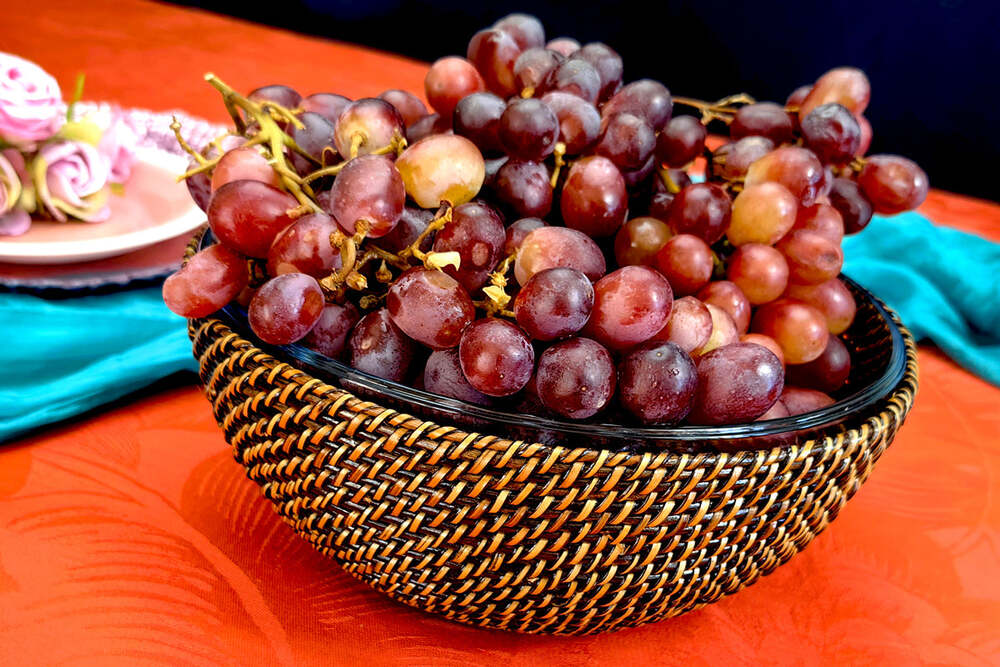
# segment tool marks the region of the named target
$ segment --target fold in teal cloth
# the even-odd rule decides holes
[[[7,341],[0,351],[0,441],[83,412],[131,393],[179,370],[196,369],[183,319],[169,312],[162,303],[158,287],[55,301],[23,294],[0,294],[0,331]],[[887,219],[875,219],[864,232],[843,241],[847,261],[843,271],[891,305],[918,339],[930,339],[963,367],[1000,386],[1000,246],[970,234],[934,225],[918,214],[910,213]]]

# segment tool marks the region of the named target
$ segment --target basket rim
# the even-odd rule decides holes
[[[843,429],[835,436],[821,435],[801,443],[777,444],[769,448],[746,448],[687,453],[666,449],[656,452],[632,452],[600,447],[553,445],[537,442],[519,441],[481,431],[468,431],[462,428],[432,421],[360,398],[351,392],[282,359],[281,355],[294,347],[306,354],[316,356],[342,367],[353,374],[414,392],[418,390],[362,373],[301,346],[270,346],[250,339],[239,329],[249,326],[225,308],[200,320],[189,320],[193,332],[204,325],[215,324],[239,339],[236,343],[259,361],[273,368],[284,366],[294,371],[286,376],[288,380],[297,384],[311,383],[314,390],[339,392],[347,395],[367,412],[397,414],[421,422],[425,428],[442,427],[449,429],[448,441],[464,441],[470,438],[486,437],[481,447],[507,452],[512,442],[529,446],[535,455],[552,456],[559,452],[569,452],[571,460],[588,461],[607,459],[609,455],[614,456],[616,464],[636,464],[651,457],[669,460],[724,456],[731,458],[740,454],[756,457],[765,452],[782,459],[791,452],[811,449],[820,441],[843,437],[853,438],[852,432],[861,430],[870,417],[863,415],[879,415],[894,401],[902,403],[904,414],[908,409],[909,402],[903,396],[908,393],[914,396],[917,386],[917,358],[916,343],[895,312],[869,291],[858,286],[871,301],[887,323],[894,341],[899,337],[902,365],[890,386],[852,409],[858,412],[843,409],[844,399],[822,410],[806,415],[823,415],[815,425],[811,426],[796,423],[794,429],[782,429],[749,433],[745,431],[732,440],[736,442],[754,437],[786,433],[812,428],[832,427],[851,414],[856,414],[859,419],[851,428]],[[709,429],[744,428],[748,425],[736,425],[728,427],[675,427],[699,430],[699,437],[687,437],[690,442],[710,439]],[[419,392],[434,399],[434,407],[439,409],[444,401],[450,401],[465,407],[466,403],[427,392]],[[201,229],[193,238],[186,257],[194,253],[201,245],[205,229]],[[593,424],[579,424],[578,433],[564,433],[568,435],[593,436]],[[838,408],[839,420],[826,418],[824,411]],[[779,419],[756,423],[772,428],[786,420]],[[518,416],[521,425],[538,418],[527,414]],[[678,437],[660,439],[679,441]],[[881,384],[877,380],[867,387]],[[563,424],[552,420],[558,428]],[[726,438],[714,437],[718,441]]]

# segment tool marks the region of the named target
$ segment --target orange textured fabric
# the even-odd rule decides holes
[[[870,480],[832,526],[799,555],[750,589],[683,617],[603,636],[576,638],[518,636],[463,627],[391,602],[343,573],[286,528],[231,456],[198,388],[175,389],[0,448],[0,664],[106,664],[110,662],[213,665],[438,664],[920,664],[1000,664],[1000,391],[963,371],[931,347],[921,348],[921,389],[912,414]],[[158,109],[179,108],[224,121],[218,98],[199,78],[210,69],[240,90],[280,81],[305,91],[332,90],[356,97],[395,87],[420,90],[424,66],[402,59],[185,9],[131,2],[61,0],[4,7],[0,47],[41,63],[69,90],[76,71],[87,71],[87,97]],[[1000,206],[934,191],[922,211],[932,219],[1000,240]]]

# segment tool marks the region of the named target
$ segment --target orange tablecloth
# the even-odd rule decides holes
[[[194,386],[171,390],[0,448],[0,664],[143,662],[175,664],[564,664],[584,662],[710,664],[778,663],[985,664],[1000,662],[1000,391],[958,368],[931,347],[921,347],[921,391],[909,420],[869,481],[834,524],[805,551],[745,592],[680,618],[596,638],[554,638],[508,635],[459,626],[391,602],[360,584],[292,535],[232,460],[205,401]],[[87,97],[158,109],[179,108],[224,121],[223,109],[200,75],[211,69],[240,90],[279,81],[305,91],[331,90],[357,97],[395,86],[419,90],[424,72],[419,63],[184,9],[134,2],[48,0],[43,3],[7,3],[0,26],[0,48],[38,61],[69,88],[77,71],[87,72]],[[922,210],[932,219],[1000,239],[1000,206],[934,192]]]

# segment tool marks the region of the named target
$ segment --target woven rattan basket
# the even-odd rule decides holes
[[[192,320],[188,325],[204,388],[236,457],[292,529],[354,576],[399,601],[460,622],[520,632],[582,634],[633,626],[684,613],[743,589],[788,560],[823,530],[864,482],[908,413],[917,387],[916,350],[911,336],[900,326],[906,359],[901,379],[875,400],[813,437],[793,437],[789,443],[769,448],[697,453],[628,453],[596,448],[584,437],[557,447],[465,431],[449,424],[436,424],[357,397],[262,350],[218,318]],[[876,350],[899,322],[887,322],[852,343]]]

